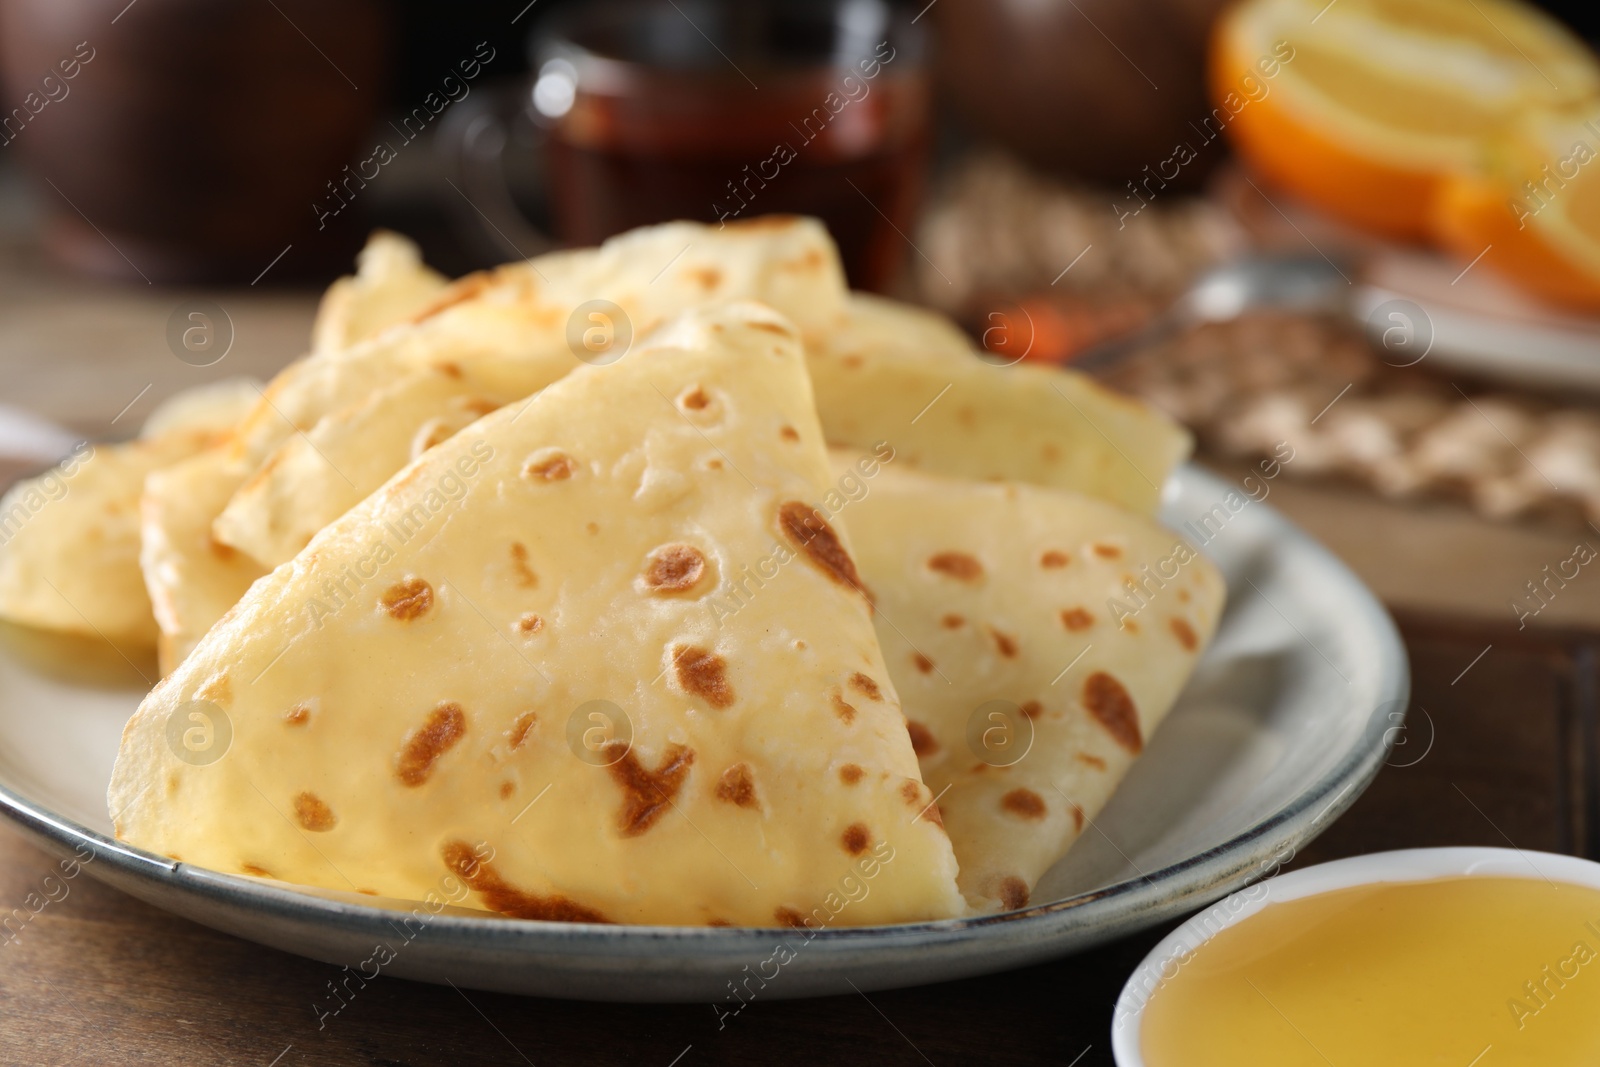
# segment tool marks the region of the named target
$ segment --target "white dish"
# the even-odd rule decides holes
[[[729,989],[788,942],[795,956],[763,984],[762,997],[799,997],[920,984],[1012,968],[1067,954],[1172,918],[1240,887],[1324,828],[1357,797],[1383,763],[1409,692],[1404,651],[1388,615],[1345,567],[1271,509],[1216,477],[1190,466],[1170,483],[1163,519],[1180,529],[1219,508],[1226,519],[1203,549],[1217,561],[1229,585],[1229,602],[1216,638],[1182,698],[1091,831],[1038,885],[1029,908],[1002,915],[896,926],[827,929],[807,937],[780,930],[606,926],[508,920],[453,908],[425,919],[414,939],[395,946],[399,918],[413,907],[351,895],[303,892],[283,885],[201,869],[122,845],[110,839],[104,796],[123,723],[144,694],[136,689],[94,689],[48,677],[11,650],[0,650],[0,812],[56,853],[93,852],[85,871],[152,904],[223,931],[327,962],[353,966],[371,960],[378,943],[396,950],[384,973],[413,979],[548,996],[621,1001],[708,1001],[737,1008]]]
[[[1140,1048],[1140,1031],[1145,1007],[1154,996],[1159,996],[1164,972],[1170,976],[1181,954],[1192,953],[1216,934],[1253,916],[1269,905],[1362,885],[1424,881],[1449,877],[1522,877],[1600,889],[1600,864],[1572,856],[1501,848],[1457,847],[1404,850],[1358,856],[1304,868],[1263,882],[1232,895],[1197,914],[1156,945],[1125,984],[1114,1011],[1112,1045],[1117,1067],[1146,1067]]]

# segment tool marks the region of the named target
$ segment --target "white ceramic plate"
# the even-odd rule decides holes
[[[1146,1004],[1160,993],[1163,975],[1172,976],[1181,956],[1270,905],[1352,887],[1384,883],[1425,881],[1451,877],[1527,878],[1600,889],[1600,864],[1572,856],[1501,848],[1451,847],[1393,851],[1359,856],[1303,868],[1229,897],[1186,922],[1156,946],[1126,983],[1115,1007],[1113,1026],[1113,1051],[1118,1067],[1146,1067],[1140,1045],[1140,1029]]]
[[[1409,691],[1404,650],[1388,616],[1349,570],[1265,505],[1211,474],[1187,467],[1170,484],[1163,518],[1177,529],[1221,508],[1226,520],[1204,548],[1226,575],[1230,599],[1216,639],[1182,698],[1091,831],[1038,885],[1031,907],[1004,915],[896,926],[794,931],[589,925],[519,921],[451,909],[404,927],[404,912],[367,897],[307,892],[176,862],[111,841],[104,797],[122,727],[143,694],[135,689],[92,689],[50,677],[14,650],[0,650],[0,812],[60,855],[93,852],[84,871],[145,901],[223,931],[326,962],[371,968],[405,978],[548,996],[621,1001],[707,1001],[737,1007],[730,986],[761,970],[763,998],[798,997],[919,984],[1008,969],[1059,956],[1162,922],[1223,896],[1259,876],[1325,827],[1353,801],[1383,763]]]

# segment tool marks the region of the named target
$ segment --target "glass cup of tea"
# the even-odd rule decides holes
[[[837,242],[853,287],[880,290],[890,286],[910,251],[909,234],[920,199],[931,140],[930,89],[922,35],[913,18],[880,0],[596,0],[550,16],[531,41],[534,76],[512,99],[480,99],[474,108],[456,107],[445,135],[477,217],[499,238],[524,255],[557,244],[587,246],[636,226],[678,219],[724,224],[777,212],[822,218]],[[503,178],[511,123],[524,123],[544,171],[553,240],[533,228],[517,209]]]

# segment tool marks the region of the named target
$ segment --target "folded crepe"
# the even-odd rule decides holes
[[[683,924],[816,925],[897,922],[950,916],[963,910],[951,847],[931,808],[846,537],[815,509],[831,481],[795,326],[767,308],[747,302],[692,316],[710,328],[674,331],[611,366],[583,366],[527,403],[504,407],[429,450],[259,583],[143,703],[126,728],[107,799],[121,840],[199,865],[321,887],[419,900],[449,878],[466,884],[476,907],[524,918]],[[743,581],[753,567],[771,577],[734,619],[719,620],[707,605]],[[706,339],[700,347],[675,347],[682,336]]]
[[[898,454],[871,477],[856,476],[866,495],[844,506],[838,517],[849,527],[861,575],[876,595],[878,634],[927,783],[934,793],[960,867],[959,886],[974,908],[983,911],[1024,907],[1036,882],[1092,822],[1171,707],[1218,623],[1225,587],[1217,568],[1169,529],[1103,501],[1040,487],[959,482],[904,469]],[[835,455],[840,470],[854,471],[855,456]]]
[[[284,369],[230,439],[167,478],[151,481],[144,511],[145,550],[140,559],[163,633],[163,670],[176,664],[257,576],[301,547],[304,529],[266,531],[274,493],[249,494],[252,517],[213,525],[236,495],[288,439],[312,431],[323,418],[358,405],[404,376],[431,370],[500,381],[517,396],[527,396],[587,362],[578,356],[589,318],[580,310],[597,299],[620,309],[621,317],[602,309],[610,323],[600,360],[625,351],[629,337],[640,337],[681,310],[738,298],[760,298],[810,332],[832,327],[842,313],[844,287],[837,252],[820,223],[806,218],[773,217],[720,227],[678,222],[631,231],[592,249],[556,253],[463,278],[446,287],[406,325],[395,326],[351,347],[318,352]],[[332,521],[347,504],[323,503],[315,521]],[[236,536],[265,558],[257,559],[227,538]],[[357,498],[377,486],[359,485]]]
[[[198,453],[238,418],[246,396],[260,396],[247,380],[233,379],[178,393],[150,415],[138,439],[120,444],[81,445],[46,473],[17,483],[0,501],[0,618],[23,626],[100,638],[120,649],[146,651],[156,644],[157,628],[138,564],[140,494],[147,474]]]
[[[337,279],[325,293],[319,305],[312,333],[313,352],[339,351],[410,318],[433,300],[449,284],[447,278],[423,264],[419,246],[405,237],[386,230],[373,231],[358,258],[356,275]]]
[[[1192,450],[1192,438],[1184,428],[1139,401],[1111,392],[1083,374],[1024,364],[1000,367],[981,358],[968,338],[943,316],[881,298],[853,292],[843,326],[809,349],[809,364],[824,432],[830,443],[865,450],[884,439],[894,443],[899,463],[950,476],[983,480],[1012,480],[1069,490],[1108,500],[1145,514],[1154,514],[1167,476]]]

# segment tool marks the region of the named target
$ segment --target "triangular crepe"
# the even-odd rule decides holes
[[[153,485],[145,512],[145,576],[163,629],[165,668],[182,659],[219,616],[216,605],[230,603],[266,568],[243,552],[222,560],[215,550],[232,548],[223,535],[259,523],[210,528],[230,499],[288,438],[311,430],[326,416],[362,402],[407,374],[431,370],[520,381],[517,392],[527,395],[583,365],[569,341],[569,325],[580,306],[597,299],[619,306],[637,338],[681,310],[746,296],[768,302],[808,332],[831,328],[842,314],[844,286],[837,253],[820,222],[776,216],[720,227],[678,222],[632,231],[593,249],[556,253],[461,279],[447,287],[405,327],[394,327],[350,348],[318,353],[285,368],[228,443],[197,459],[182,474]]]
[[[1026,364],[1001,366],[986,362],[953,323],[931,312],[856,292],[850,298],[845,325],[809,351],[809,363],[824,431],[831,444],[866,450],[884,438],[894,443],[900,462],[944,475],[985,480],[1013,480],[1081,492],[1153,515],[1168,475],[1191,452],[1192,440],[1186,430],[1141,402],[1116,394],[1082,374]]]
[[[965,483],[902,469],[898,454],[891,463],[852,469],[866,495],[844,505],[838,518],[849,526],[862,575],[877,597],[879,638],[908,718],[925,780],[935,794],[960,865],[960,888],[980,911],[1025,906],[1036,881],[1087,829],[1174,702],[1217,625],[1225,590],[1219,571],[1176,534],[1148,519],[1081,495],[1031,486]],[[842,472],[861,461],[837,455]]]
[[[241,416],[241,395],[259,396],[246,379],[231,379],[176,394],[151,414],[137,440],[118,444],[82,445],[49,472],[16,484],[0,501],[0,617],[24,626],[101,638],[119,649],[146,651],[156,644],[157,630],[139,567],[139,501],[143,484],[149,472],[178,462],[207,447]]]
[[[762,305],[740,304],[702,315],[704,348],[645,347],[612,366],[585,366],[525,404],[507,406],[432,449],[258,584],[146,700],[127,727],[108,798],[121,839],[210,868],[412,900],[464,881],[476,906],[524,917],[684,924],[827,925],[893,922],[950,916],[962,910],[949,841],[934,819],[846,541],[813,508],[831,482],[795,327]],[[758,580],[762,585],[733,618],[717,618],[709,600]]]

